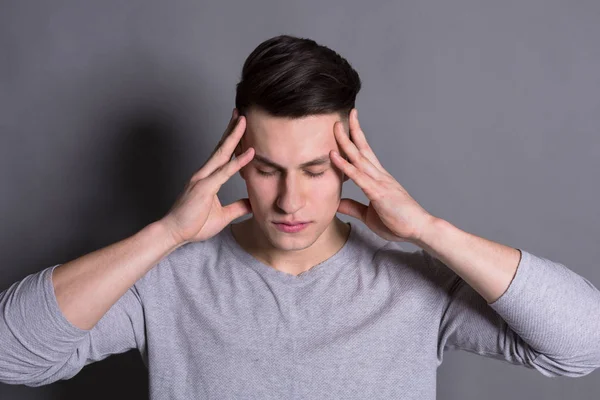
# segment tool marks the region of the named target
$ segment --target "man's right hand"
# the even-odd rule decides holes
[[[245,131],[246,121],[244,115],[238,118],[238,111],[234,109],[231,119],[221,139],[206,162],[192,177],[172,207],[161,220],[170,232],[178,245],[187,243],[207,240],[218,233],[233,220],[237,218],[252,212],[251,206],[248,198],[243,198],[223,207],[218,198],[217,194],[221,186],[231,177],[254,158],[254,149],[250,147],[238,157],[232,159],[233,154]]]

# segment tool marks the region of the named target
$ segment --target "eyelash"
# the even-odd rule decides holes
[[[312,173],[305,171],[305,172],[309,177],[310,178],[316,178],[320,177],[324,175],[324,172],[316,173]],[[271,176],[275,174],[275,172],[270,173],[262,171],[257,169],[257,171],[260,175],[267,176]]]

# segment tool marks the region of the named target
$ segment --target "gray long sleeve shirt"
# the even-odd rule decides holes
[[[137,347],[149,371],[151,399],[409,399],[429,400],[436,398],[436,371],[445,350],[459,349],[535,369],[545,376],[584,376],[600,366],[600,292],[586,279],[558,263],[534,255],[521,249],[521,259],[515,276],[506,292],[491,305],[439,260],[424,251],[407,252],[396,242],[384,241],[365,226],[352,222],[349,240],[335,255],[298,276],[275,270],[248,254],[234,239],[229,226],[209,240],[183,245],[168,255],[130,288],[90,331],[77,328],[67,320],[58,307],[51,280],[52,266],[30,275],[0,293],[0,382],[38,386],[75,376],[85,365]]]

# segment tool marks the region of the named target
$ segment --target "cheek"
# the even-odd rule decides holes
[[[325,201],[329,201],[333,198],[336,199],[339,197],[342,184],[340,177],[334,174],[326,174],[328,175],[323,177],[320,179],[315,179],[315,182],[311,190],[312,195],[314,199]]]
[[[273,180],[269,179],[265,179],[255,174],[251,174],[245,181],[248,194],[249,198],[254,199],[259,202],[267,202],[271,201],[274,196],[276,196],[277,187],[277,183]]]

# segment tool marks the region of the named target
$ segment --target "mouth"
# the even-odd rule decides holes
[[[283,232],[289,233],[293,233],[298,232],[302,230],[307,227],[310,223],[310,222],[306,221],[308,222],[296,223],[292,224],[288,223],[283,223],[273,222],[273,223],[277,229]]]

